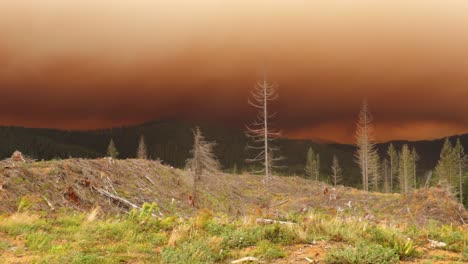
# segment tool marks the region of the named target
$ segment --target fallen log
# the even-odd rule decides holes
[[[297,223],[282,221],[274,220],[270,219],[258,218],[256,221],[257,224],[276,224],[276,223],[284,225],[294,225]]]
[[[240,259],[232,261],[231,260],[231,264],[235,264],[249,261],[260,262],[258,258],[252,257],[245,257]]]
[[[98,188],[93,187],[94,191],[95,190],[102,195],[112,199],[116,201],[120,202],[132,208],[138,209],[140,210],[142,209],[138,206],[123,198],[117,196],[108,192],[108,191]]]
[[[134,208],[140,210],[141,212],[142,208],[136,205],[125,199],[110,193],[107,191],[99,188],[95,188],[93,185],[92,189],[95,190],[102,195],[107,197],[111,199],[122,203],[126,205],[130,208]],[[151,216],[155,217],[159,217],[157,215],[153,214],[151,214]],[[159,211],[160,216],[164,216],[165,215],[160,212]]]

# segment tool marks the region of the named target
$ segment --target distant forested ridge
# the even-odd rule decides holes
[[[162,160],[166,164],[183,169],[189,156],[189,151],[193,143],[193,129],[199,125],[207,140],[216,142],[215,151],[224,171],[230,172],[234,170],[238,173],[251,169],[245,161],[249,155],[247,146],[247,138],[242,130],[214,124],[208,124],[179,121],[156,121],[134,126],[92,131],[68,131],[14,127],[0,127],[0,158],[9,158],[14,151],[18,150],[31,157],[40,160],[60,159],[72,157],[77,158],[93,158],[106,156],[107,148],[111,139],[113,139],[121,158],[135,158],[140,138],[144,136],[149,158]],[[343,169],[343,184],[358,187],[361,183],[358,167],[354,159],[355,147],[351,145],[328,143],[316,143],[310,140],[279,139],[277,143],[281,150],[281,154],[286,158],[281,162],[283,166],[274,173],[281,175],[292,175],[305,176],[304,168],[308,150],[311,146],[315,152],[320,154],[320,174],[322,180],[328,181],[330,175],[333,155],[337,156]],[[417,170],[418,177],[422,177],[427,171],[435,169],[443,143],[443,139],[430,141],[419,141],[415,142],[397,141],[392,142],[398,150],[404,143],[416,148],[421,157]],[[380,156],[385,157],[389,142],[377,145]],[[460,137],[463,146],[468,150],[468,135],[461,135]],[[453,136],[452,141],[456,142]]]

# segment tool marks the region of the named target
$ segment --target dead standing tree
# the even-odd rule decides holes
[[[369,189],[369,181],[376,183],[378,182],[378,155],[374,141],[373,135],[374,131],[373,122],[372,124],[373,119],[368,106],[367,101],[364,101],[361,108],[357,125],[356,130],[356,143],[357,149],[355,153],[356,162],[360,167],[363,185],[363,190],[367,192]]]
[[[277,84],[275,83],[271,84],[267,82],[265,77],[262,83],[258,81],[251,94],[251,97],[248,101],[251,106],[258,110],[256,118],[247,128],[246,134],[251,140],[252,144],[248,144],[248,148],[257,151],[256,157],[247,160],[247,162],[257,162],[261,164],[263,168],[260,172],[265,173],[264,184],[267,188],[271,176],[272,170],[276,161],[281,160],[281,157],[275,157],[273,153],[279,150],[279,149],[272,146],[272,142],[280,135],[280,132],[271,128],[271,120],[277,113],[270,113],[269,107],[271,102],[278,99]]]
[[[213,148],[214,150],[215,143],[206,141],[199,128],[197,127],[194,132],[194,144],[192,150],[191,149],[192,158],[187,160],[187,166],[191,172],[193,176],[193,193],[191,197],[191,202],[192,206],[195,206],[197,189],[197,183],[203,178],[201,177],[205,175],[214,173],[218,171],[220,167],[220,165],[214,154]]]
[[[331,168],[332,174],[332,182],[334,186],[335,186],[340,183],[341,183],[342,179],[342,170],[339,164],[339,163],[338,159],[336,155],[333,155],[333,159]]]
[[[137,159],[148,159],[147,150],[144,137],[142,134],[140,137],[138,148],[137,151]]]

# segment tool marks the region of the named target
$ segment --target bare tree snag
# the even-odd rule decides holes
[[[367,101],[364,101],[361,108],[356,129],[356,140],[357,150],[355,154],[357,164],[360,166],[363,186],[363,191],[369,191],[369,181],[377,182],[379,179],[370,179],[370,177],[375,178],[379,177],[378,173],[378,155],[374,141],[374,128],[372,123],[373,119],[368,106]]]
[[[270,113],[269,107],[271,102],[278,99],[277,85],[276,83],[270,84],[267,81],[265,76],[263,82],[257,82],[251,95],[251,99],[248,101],[251,106],[258,110],[257,116],[253,123],[247,126],[246,135],[251,139],[252,143],[248,148],[257,151],[256,156],[250,159],[247,159],[248,162],[258,162],[263,165],[263,169],[261,170],[265,175],[264,183],[266,187],[271,177],[272,168],[274,167],[274,162],[280,160],[280,157],[274,157],[274,152],[279,150],[271,145],[272,141],[276,138],[280,136],[280,132],[271,128],[271,120],[277,113]]]
[[[193,202],[193,208],[197,199],[196,192],[197,194],[197,185],[198,181],[202,179],[202,176],[208,174],[212,174],[219,171],[220,165],[214,154],[214,149],[215,143],[206,141],[198,126],[194,132],[194,143],[193,147],[191,151],[192,157],[187,162],[187,166],[192,174],[193,176],[193,192],[192,196]]]

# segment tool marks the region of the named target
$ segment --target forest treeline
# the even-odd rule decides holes
[[[71,157],[76,158],[94,158],[107,156],[109,141],[113,140],[120,158],[137,158],[137,151],[141,136],[144,137],[147,156],[151,159],[160,159],[165,164],[180,168],[185,167],[193,144],[193,131],[198,124],[208,140],[216,142],[214,150],[223,171],[241,173],[245,171],[251,171],[254,165],[244,162],[251,155],[246,147],[248,140],[243,130],[207,123],[199,123],[180,121],[157,121],[135,126],[93,131],[68,131],[14,127],[0,127],[0,158],[8,158],[16,150],[20,150],[26,155],[38,160],[63,159]],[[354,153],[357,149],[353,145],[326,143],[316,143],[310,140],[298,140],[279,138],[276,143],[284,157],[280,162],[282,166],[275,169],[274,174],[289,176],[294,175],[307,177],[305,169],[309,150],[312,149],[314,153],[319,155],[320,166],[318,176],[319,180],[332,184],[332,172],[333,157],[335,156],[339,162],[342,178],[339,183],[348,186],[362,188],[362,182],[359,168],[355,161]],[[401,141],[395,141],[391,142],[394,148],[400,151],[406,143],[410,149],[415,148],[420,156],[416,167],[416,177],[418,182],[422,183],[430,171],[435,171],[445,139],[440,140],[411,142]],[[468,134],[449,138],[451,143],[454,147],[458,137],[465,150],[468,146]],[[377,151],[381,157],[386,158],[390,142],[376,145]],[[468,192],[465,185],[465,197]]]

